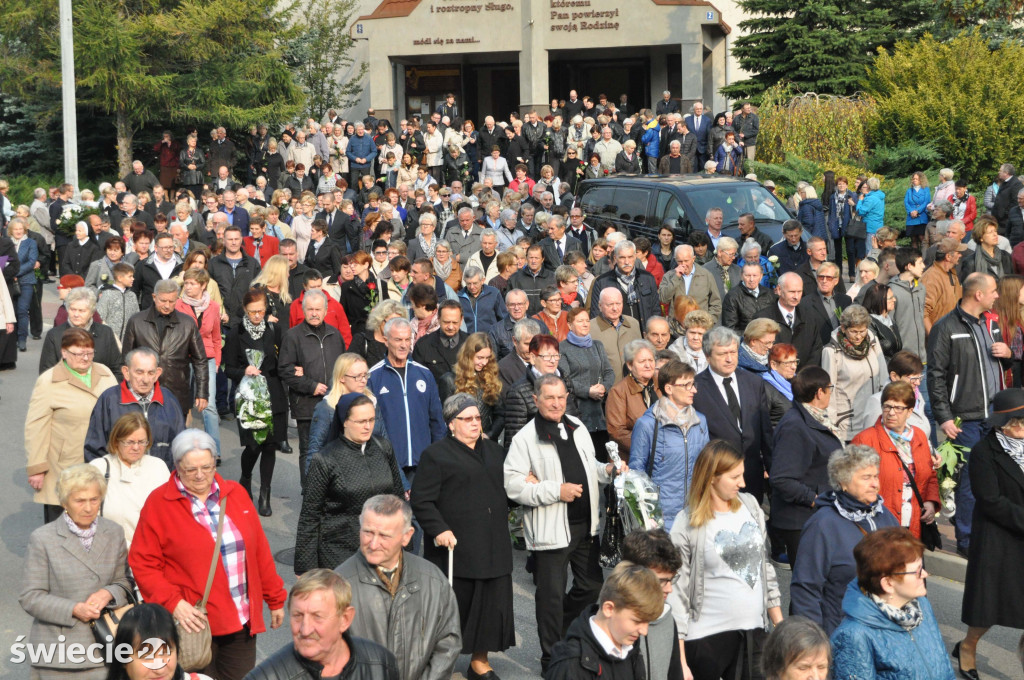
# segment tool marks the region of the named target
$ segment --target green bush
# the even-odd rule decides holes
[[[1011,162],[1020,167],[1024,158],[1024,128],[1020,124],[1019,108],[1024,96],[1024,46],[1010,41],[992,51],[986,38],[969,34],[943,43],[927,35],[918,42],[899,42],[891,55],[880,52],[869,72],[864,88],[875,101],[875,115],[870,122],[869,129],[874,146],[897,147],[911,140],[930,143],[941,153],[945,165],[958,170],[958,174],[976,185],[992,179],[1000,163]]]
[[[884,175],[909,176],[923,168],[942,167],[943,161],[941,154],[934,142],[912,140],[893,147],[882,145],[872,148],[867,164],[870,170]]]

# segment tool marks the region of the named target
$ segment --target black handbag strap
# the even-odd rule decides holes
[[[647,461],[646,470],[648,477],[651,477],[653,471],[657,440],[660,424],[656,415],[654,415],[655,424],[652,439],[649,460]]]
[[[897,451],[896,453],[896,457],[907,476],[909,480],[911,488],[922,512],[924,511],[923,500],[915,481],[914,476]]]
[[[105,469],[104,478],[105,482],[109,483],[110,473],[110,464],[109,460],[104,455],[103,459],[105,464]],[[105,500],[101,502],[100,515],[103,517]]]

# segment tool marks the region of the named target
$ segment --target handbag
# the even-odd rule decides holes
[[[9,295],[12,300],[16,301],[21,296],[22,290],[20,282],[17,277],[14,277],[8,285],[8,289]]]
[[[202,631],[196,632],[186,631],[180,623],[176,623],[179,639],[179,643],[177,651],[179,665],[186,671],[200,670],[206,667],[212,659],[212,635],[208,619]],[[226,497],[221,499],[220,506],[220,515],[218,520],[215,545],[202,601],[196,604],[196,608],[205,615],[207,604],[220,555],[220,550],[222,542],[223,526],[226,513]]]
[[[920,521],[920,540],[929,551],[933,551],[942,546],[942,538],[935,520],[930,524]],[[920,509],[923,515],[924,509],[923,500],[917,486],[913,474],[897,452],[896,456],[909,480],[910,485]]]
[[[861,216],[854,214],[848,223],[846,229],[846,237],[851,238],[866,238],[867,234],[866,228],[866,224]]]
[[[618,497],[614,482],[616,472],[613,470],[611,482],[605,487],[605,503],[606,519],[599,552],[599,562],[603,568],[613,568],[621,559],[621,546],[625,535],[619,514],[619,504]]]
[[[125,605],[118,606],[108,606],[104,608],[99,618],[90,623],[95,638],[98,643],[105,645],[112,642],[116,635],[119,623],[126,613],[138,604],[135,594],[131,589],[126,588],[120,584],[114,584],[126,591],[128,601]]]

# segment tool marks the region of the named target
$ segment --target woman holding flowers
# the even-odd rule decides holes
[[[281,326],[266,320],[268,304],[266,289],[252,287],[243,298],[244,315],[241,323],[230,330],[223,352],[223,366],[227,377],[237,383],[247,380],[239,386],[237,398],[240,404],[240,412],[237,419],[241,444],[244,448],[241,461],[242,472],[239,482],[251,498],[251,478],[256,462],[260,460],[260,488],[257,508],[261,516],[271,516],[270,494],[278,441],[282,439],[287,427],[287,401],[285,391],[278,373],[278,349],[281,339]]]

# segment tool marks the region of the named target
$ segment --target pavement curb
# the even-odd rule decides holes
[[[962,583],[965,581],[967,560],[954,553],[950,553],[942,551],[926,552],[924,556],[924,565],[929,574]]]

